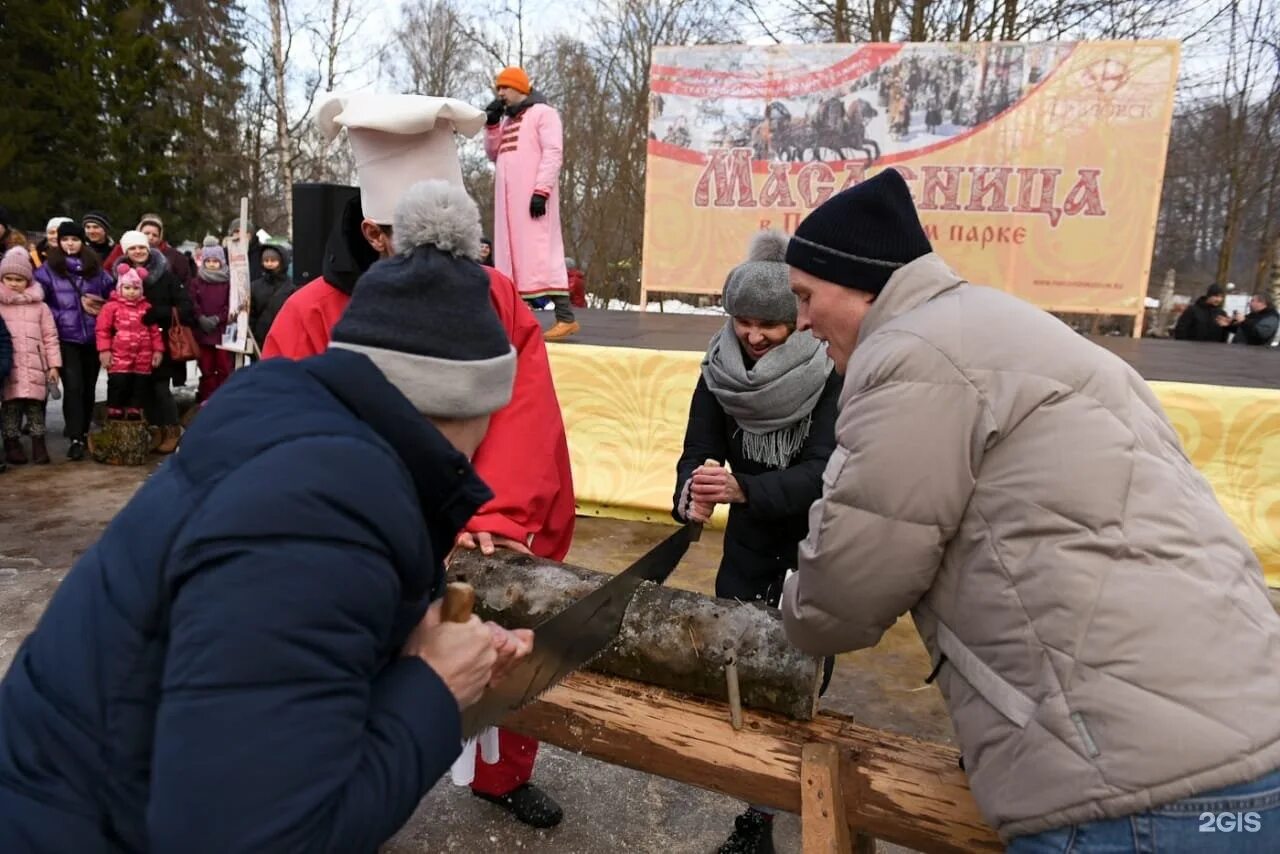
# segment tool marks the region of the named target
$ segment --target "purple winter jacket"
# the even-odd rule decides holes
[[[193,331],[196,341],[203,346],[214,347],[222,342],[222,337],[228,322],[230,281],[210,281],[204,278],[202,270],[188,285],[188,291],[192,300],[197,321],[202,314],[219,318],[219,325],[209,333],[199,328],[198,321]]]
[[[105,301],[114,289],[114,279],[104,270],[86,279],[82,274],[82,260],[73,256],[66,258],[67,276],[59,275],[50,263],[46,263],[35,271],[34,278],[43,286],[46,302],[52,310],[60,341],[78,344],[95,344],[95,318],[86,313],[81,305],[80,295],[91,295],[99,297]]]

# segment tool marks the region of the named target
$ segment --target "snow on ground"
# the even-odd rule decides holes
[[[686,314],[724,316],[724,310],[719,306],[697,306],[675,299],[659,301],[649,301],[645,311],[653,313]],[[587,294],[588,305],[590,309],[617,311],[640,311],[639,305],[619,299],[611,299],[606,302],[593,294]],[[533,310],[550,312],[553,306],[549,303]]]

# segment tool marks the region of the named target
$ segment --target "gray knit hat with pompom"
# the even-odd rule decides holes
[[[737,266],[729,273],[723,289],[722,304],[727,314],[734,317],[750,318],[770,323],[782,323],[795,326],[797,314],[796,300],[789,287],[789,268],[785,261],[789,237],[778,229],[761,230],[752,238],[747,261]]]

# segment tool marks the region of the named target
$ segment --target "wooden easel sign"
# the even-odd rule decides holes
[[[241,197],[240,220],[241,226],[238,238],[231,241],[229,248],[229,262],[230,284],[228,323],[218,348],[237,354],[237,368],[242,362],[245,354],[252,352],[249,340],[249,316],[251,289],[248,249],[249,241],[248,202],[247,197]]]

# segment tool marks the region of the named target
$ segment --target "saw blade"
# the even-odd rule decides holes
[[[463,713],[462,724],[464,739],[498,723],[510,712],[532,702],[572,672],[582,667],[609,646],[620,630],[627,608],[640,584],[646,580],[661,584],[674,570],[692,542],[699,538],[701,526],[688,525],[657,545],[629,567],[584,597],[534,628],[535,646],[532,652],[517,664],[504,680]]]

